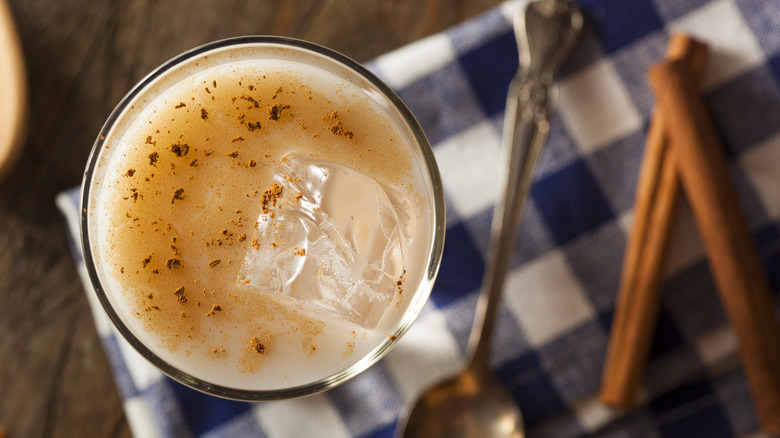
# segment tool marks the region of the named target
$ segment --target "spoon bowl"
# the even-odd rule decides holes
[[[402,436],[412,438],[440,438],[475,437],[520,438],[524,436],[521,412],[514,401],[491,373],[477,372],[468,367],[465,371],[437,384],[424,393],[410,413],[406,423],[406,433]]]

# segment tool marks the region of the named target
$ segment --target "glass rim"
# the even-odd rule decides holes
[[[314,43],[294,38],[275,36],[244,36],[224,39],[202,45],[177,55],[153,70],[142,79],[124,96],[111,113],[102,127],[94,143],[88,159],[82,182],[80,201],[80,244],[86,269],[95,292],[113,325],[138,353],[166,375],[187,386],[205,393],[228,399],[247,401],[263,401],[295,398],[318,393],[337,386],[360,374],[384,357],[416,320],[429,297],[440,266],[444,243],[445,225],[444,197],[441,179],[431,146],[418,122],[406,105],[394,91],[368,69],[345,55]],[[176,367],[155,353],[137,338],[114,309],[102,285],[93,256],[89,228],[89,203],[93,180],[104,142],[127,108],[158,79],[186,62],[218,50],[241,45],[286,47],[318,54],[353,72],[376,88],[388,101],[415,137],[412,146],[417,149],[433,192],[432,207],[432,242],[421,280],[408,307],[394,326],[389,336],[360,359],[340,371],[310,383],[284,388],[261,390],[250,390],[214,384],[194,376]]]

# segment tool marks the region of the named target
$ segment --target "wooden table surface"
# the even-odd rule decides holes
[[[79,184],[91,146],[103,122],[122,96],[149,71],[180,52],[210,41],[238,35],[267,34],[291,36],[323,44],[362,62],[459,22],[497,4],[500,0],[405,0],[376,2],[355,0],[241,1],[174,0],[102,1],[78,0],[8,0],[22,42],[29,84],[29,126],[24,150],[14,170],[0,184],[0,396],[0,437],[125,437],[131,434],[78,277],[70,255],[63,219],[53,206],[56,193]]]

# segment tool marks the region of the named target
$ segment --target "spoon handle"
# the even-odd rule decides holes
[[[515,24],[522,67],[510,85],[505,115],[503,139],[504,156],[503,189],[495,204],[491,233],[491,250],[487,260],[481,292],[469,342],[471,358],[470,367],[475,368],[486,367],[495,324],[500,297],[509,263],[512,257],[517,231],[525,202],[531,186],[534,168],[547,137],[554,93],[553,74],[571,48],[581,26],[582,20],[578,7],[568,1],[545,1],[531,3]]]
[[[531,185],[534,167],[549,130],[548,116],[550,109],[547,103],[534,104],[527,93],[528,89],[542,84],[526,81],[513,81],[510,87],[510,98],[507,105],[505,119],[504,136],[511,144],[504,150],[504,161],[510,165],[503,173],[506,182],[503,197],[499,197],[494,209],[491,233],[491,252],[486,264],[482,289],[470,338],[472,365],[485,365],[490,346],[502,289],[508,266],[512,256],[518,226],[525,201]],[[541,94],[546,100],[547,92]]]

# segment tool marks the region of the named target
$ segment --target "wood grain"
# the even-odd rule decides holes
[[[378,55],[441,30],[498,4],[500,0],[447,0],[378,2],[346,1],[243,1],[169,0],[164,1],[12,0],[8,2],[19,32],[26,63],[29,86],[30,121],[24,151],[15,168],[0,185],[0,298],[4,304],[0,319],[0,429],[10,437],[47,437],[56,436],[127,437],[131,435],[78,277],[70,257],[64,223],[54,206],[55,194],[80,183],[87,157],[101,124],[126,91],[153,68],[182,51],[213,40],[247,34],[277,34],[306,39],[332,48],[362,62]]]

